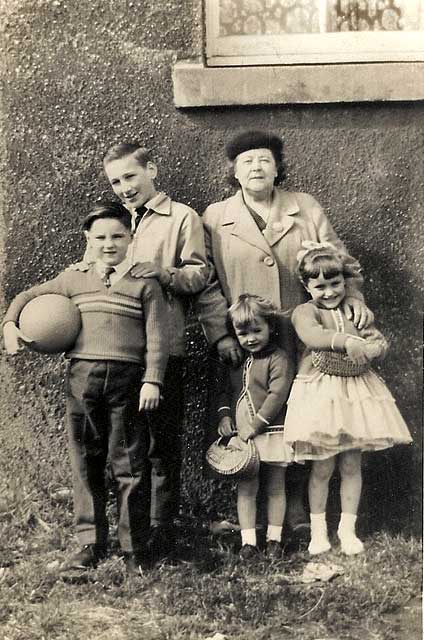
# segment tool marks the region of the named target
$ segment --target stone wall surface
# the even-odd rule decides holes
[[[393,342],[390,355],[379,369],[395,396],[415,438],[415,445],[366,457],[364,505],[372,525],[420,526],[421,378],[421,321],[423,244],[422,223],[423,190],[424,103],[369,103],[333,105],[233,107],[178,110],[173,103],[171,67],[180,58],[201,59],[203,30],[201,0],[0,0],[2,75],[2,109],[1,198],[5,231],[2,286],[6,303],[23,288],[47,278],[81,256],[84,244],[78,225],[92,201],[110,193],[102,172],[101,155],[116,141],[137,139],[152,148],[160,168],[159,188],[200,211],[209,203],[224,198],[232,192],[225,182],[224,144],[230,136],[246,127],[266,128],[285,136],[287,172],[286,188],[309,192],[321,202],[341,237],[363,266],[366,279],[365,294],[380,326]],[[60,359],[29,354],[3,364],[15,381],[15,393],[2,399],[12,408],[24,404],[34,436],[33,459],[54,469],[54,459],[63,449],[63,392],[64,362]],[[216,484],[204,478],[202,468],[203,425],[207,374],[204,339],[193,317],[188,332],[190,362],[187,369],[188,411],[185,437],[184,508],[224,511],[231,500],[229,490],[217,491]],[[49,442],[47,450],[38,443]]]

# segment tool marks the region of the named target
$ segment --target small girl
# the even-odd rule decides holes
[[[343,258],[330,243],[303,242],[304,249],[298,253],[298,274],[312,300],[295,308],[292,317],[292,322],[299,338],[306,347],[289,397],[285,428],[285,443],[293,447],[296,461],[314,460],[309,483],[309,500],[311,515],[311,538],[308,550],[313,556],[330,550],[325,514],[329,482],[334,470],[337,455],[340,475],[341,517],[337,532],[342,552],[350,556],[363,551],[363,544],[354,531],[362,485],[361,452],[381,450],[398,444],[411,442],[410,434],[390,392],[383,381],[369,366],[371,360],[385,355],[389,346],[382,334],[373,326],[358,331],[341,310],[345,294],[345,278],[351,275]]]
[[[267,501],[267,512],[268,520],[266,553],[270,559],[278,559],[282,556],[281,537],[286,505],[285,490],[285,468],[293,459],[292,449],[283,443],[283,426],[287,399],[293,376],[292,368],[286,353],[273,342],[283,316],[270,301],[255,295],[244,294],[229,308],[229,320],[240,344],[245,353],[245,359],[241,367],[229,371],[231,398],[229,403],[227,392],[223,392],[218,411],[219,426],[218,431],[220,435],[227,436],[234,433],[233,415],[238,436],[245,441],[253,437],[261,460],[259,475],[263,477]],[[258,554],[256,534],[256,501],[260,477],[255,478],[238,482],[237,506],[242,542],[240,557],[247,560]]]

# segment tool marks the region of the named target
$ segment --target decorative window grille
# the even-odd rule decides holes
[[[424,61],[424,0],[206,0],[207,63],[211,66],[339,63],[354,62],[369,62]]]

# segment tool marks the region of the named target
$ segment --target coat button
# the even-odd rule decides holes
[[[274,261],[272,257],[268,256],[264,258],[264,263],[268,266],[272,266],[274,265]]]

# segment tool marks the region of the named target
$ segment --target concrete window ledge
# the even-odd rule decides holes
[[[424,100],[424,62],[371,63],[308,65],[234,67],[207,67],[202,64],[188,61],[179,61],[173,67],[174,102],[177,108],[237,105],[301,104],[373,101],[409,101]]]

